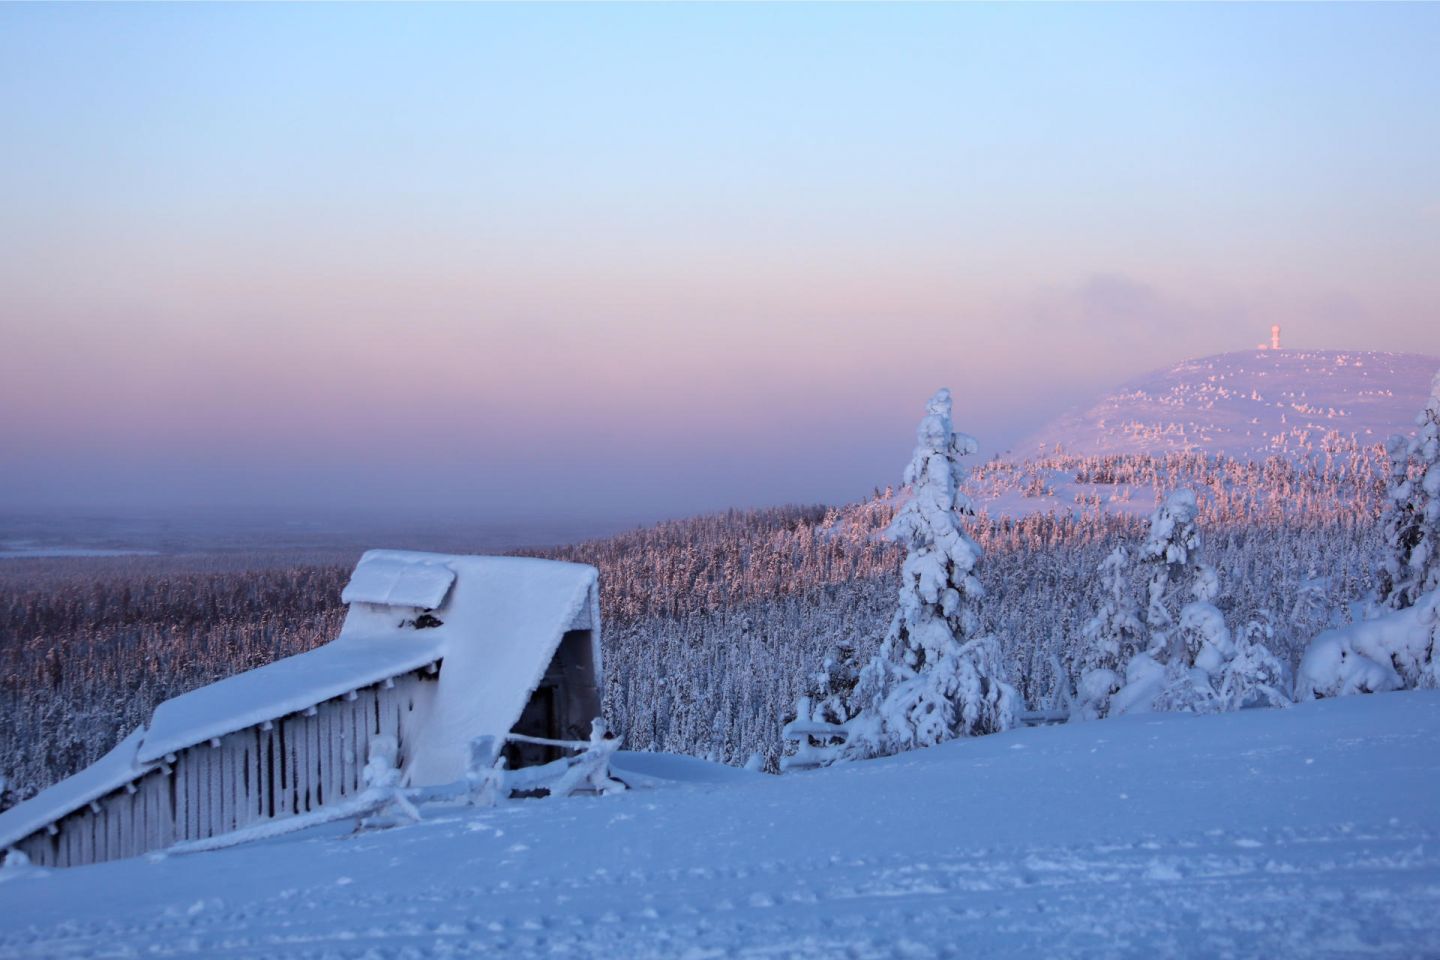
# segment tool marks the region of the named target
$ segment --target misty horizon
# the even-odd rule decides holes
[[[468,493],[475,464],[453,463],[438,477],[395,468],[382,461],[272,468],[195,463],[176,467],[157,485],[154,463],[122,467],[110,463],[104,496],[87,495],[85,486],[51,478],[27,498],[23,472],[15,471],[4,481],[10,494],[0,512],[0,540],[64,541],[63,531],[122,542],[162,542],[167,535],[196,545],[216,536],[292,532],[303,542],[332,544],[387,533],[415,537],[419,543],[472,543],[478,550],[539,547],[610,535],[626,529],[701,514],[796,505],[843,505],[866,499],[877,491],[900,486],[897,465],[913,444],[912,431],[902,427],[882,436],[878,430],[838,449],[805,451],[812,456],[846,464],[837,476],[809,474],[796,482],[772,483],[763,473],[772,461],[756,452],[719,498],[662,498],[678,469],[672,463],[661,466],[657,484],[645,489],[649,506],[638,508],[612,493],[547,509],[508,492]],[[981,434],[972,466],[996,456],[1017,455],[1018,442],[1080,413],[1101,395],[1093,394],[1005,431],[1000,442]],[[620,480],[612,473],[589,477],[591,495]],[[486,472],[501,491],[518,480],[492,468]],[[864,479],[864,456],[875,466],[871,480]],[[1139,371],[1112,386],[1119,388],[1150,371]],[[75,475],[90,476],[94,466],[75,465]],[[975,422],[985,422],[984,411],[976,411]]]

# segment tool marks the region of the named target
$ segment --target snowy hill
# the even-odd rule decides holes
[[[1414,430],[1414,418],[1423,406],[1440,359],[1423,355],[1357,351],[1258,350],[1193,359],[1131,381],[1099,400],[1086,411],[1066,413],[1014,447],[1017,458],[1055,452],[1057,442],[1066,453],[1079,455],[1200,451],[1252,458],[1318,449],[1328,433],[1381,444],[1392,433],[1408,433]]]
[[[1410,692],[1314,702],[1286,709],[1209,716],[1159,715],[1014,731],[877,761],[779,778],[733,772],[724,779],[682,773],[683,782],[606,797],[516,802],[498,809],[428,806],[420,824],[355,836],[343,824],[223,852],[131,860],[48,873],[31,868],[0,870],[0,957],[117,956],[412,958],[482,956],[646,957],[1237,956],[1440,956],[1440,692]]]

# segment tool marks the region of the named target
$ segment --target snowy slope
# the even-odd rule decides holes
[[[1440,952],[1440,692],[1414,692],[1328,700],[1280,710],[1210,716],[1164,715],[1015,731],[879,761],[781,778],[740,776],[597,798],[518,802],[496,810],[429,807],[421,824],[353,837],[340,825],[218,853],[119,862],[40,875],[28,870],[0,871],[0,957],[163,956],[329,958],[531,957],[1092,957],[1115,956],[1418,957]]]
[[[1062,416],[1014,447],[1013,454],[1022,457],[1053,451],[1059,442],[1065,452],[1079,455],[1199,450],[1236,456],[1259,457],[1317,449],[1328,432],[1380,443],[1393,433],[1412,433],[1416,414],[1423,408],[1440,359],[1423,355],[1357,351],[1267,350],[1225,354],[1196,359],[1139,378],[1106,395],[1087,410]]]

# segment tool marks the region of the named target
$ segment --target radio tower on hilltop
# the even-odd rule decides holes
[[[1281,328],[1279,324],[1274,324],[1271,328],[1271,337],[1268,345],[1263,343],[1258,345],[1258,350],[1272,350],[1277,351],[1281,349],[1280,342],[1280,334]]]

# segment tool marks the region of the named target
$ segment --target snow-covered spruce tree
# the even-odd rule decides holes
[[[1096,614],[1084,625],[1076,691],[1071,706],[1071,720],[1101,719],[1109,713],[1110,697],[1121,689],[1126,664],[1145,647],[1146,632],[1137,608],[1129,596],[1128,585],[1129,552],[1123,547],[1116,547],[1098,567],[1099,578],[1106,596]]]
[[[861,667],[854,644],[842,640],[830,648],[822,664],[822,669],[815,675],[812,701],[814,705],[812,719],[820,723],[842,726],[854,717],[856,710],[853,700],[853,694],[858,680]]]
[[[1413,688],[1440,688],[1440,372],[1436,373],[1427,405],[1417,418],[1418,434],[1408,442],[1398,435],[1389,440],[1390,478],[1383,524],[1385,546],[1378,572],[1375,607],[1364,620],[1322,632],[1310,642],[1298,668],[1294,692],[1298,700]]]
[[[1408,442],[1401,436],[1391,437],[1387,445],[1391,468],[1386,510],[1383,522],[1385,549],[1378,574],[1378,601],[1381,606],[1393,610],[1403,610],[1416,604],[1424,594],[1440,588],[1440,372],[1436,373],[1427,407],[1417,416],[1418,434]]]
[[[1332,581],[1330,577],[1320,575],[1314,567],[1310,567],[1305,577],[1301,578],[1295,589],[1295,593],[1289,616],[1289,651],[1295,655],[1289,658],[1295,660],[1303,650],[1303,645],[1326,627],[1333,624],[1336,613],[1332,596]],[[1301,649],[1296,650],[1297,642]]]
[[[794,710],[787,714],[782,733],[788,742],[794,743],[793,752],[781,758],[781,771],[792,768],[807,769],[815,765],[827,765],[840,758],[846,736],[832,736],[819,733],[802,734],[803,740],[789,740],[795,729],[792,724],[809,725],[818,730],[824,727],[842,727],[855,717],[857,708],[854,702],[854,690],[859,679],[861,666],[853,643],[843,640],[833,645],[826,653],[820,670],[811,675],[806,696],[799,699]]]
[[[1247,624],[1238,643],[1214,601],[1221,591],[1218,573],[1202,560],[1202,542],[1196,522],[1198,507],[1194,491],[1184,488],[1171,493],[1152,516],[1149,536],[1141,551],[1141,559],[1154,568],[1148,580],[1150,642],[1147,649],[1131,658],[1126,667],[1126,684],[1110,699],[1111,714],[1157,710],[1209,712],[1289,702],[1283,691],[1288,684],[1283,666],[1270,652],[1263,641],[1274,635],[1267,622]]]
[[[1262,610],[1244,624],[1234,637],[1234,654],[1225,664],[1216,680],[1217,708],[1230,711],[1251,707],[1286,707],[1292,702],[1288,694],[1292,684],[1289,668],[1269,650],[1274,642],[1274,631],[1269,612]]]
[[[972,570],[982,555],[979,545],[961,528],[961,515],[973,514],[973,504],[958,488],[963,475],[958,459],[976,450],[974,439],[952,429],[950,391],[941,388],[930,400],[917,432],[918,444],[903,477],[912,494],[888,527],[888,536],[906,546],[897,608],[878,654],[861,670],[851,700],[848,736],[842,755],[847,758],[879,756],[931,745],[956,737],[979,735],[1005,730],[1013,724],[1019,695],[1007,681],[995,638],[978,635],[978,619],[972,606],[984,593]]]
[[[1147,605],[1145,620],[1150,633],[1149,652],[1163,661],[1168,661],[1180,653],[1179,611],[1188,595],[1198,598],[1200,593],[1209,593],[1204,599],[1210,599],[1216,579],[1214,571],[1200,563],[1201,540],[1197,524],[1198,506],[1194,490],[1186,488],[1173,491],[1151,515],[1149,534],[1139,553],[1139,559],[1150,572],[1147,583]]]
[[[1223,614],[1212,602],[1219,594],[1219,577],[1214,568],[1202,561],[1202,541],[1197,523],[1198,505],[1193,489],[1181,489],[1172,493],[1152,516],[1150,533],[1140,555],[1155,567],[1148,586],[1153,622],[1162,626],[1153,632],[1148,654],[1164,666],[1164,685],[1153,703],[1155,709],[1177,711],[1203,711],[1216,709],[1214,679],[1234,652],[1234,644]],[[1176,617],[1171,612],[1176,602],[1183,604]],[[1152,678],[1154,673],[1146,668],[1143,674]]]

